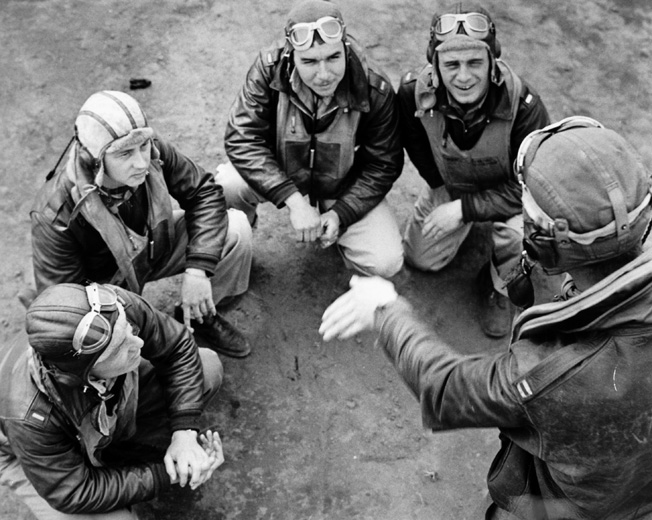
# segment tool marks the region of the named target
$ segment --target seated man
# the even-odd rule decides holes
[[[480,271],[477,279],[480,302],[480,326],[488,337],[503,337],[510,331],[512,313],[505,291],[505,281],[520,259],[522,232],[520,188],[512,170],[516,153],[525,135],[550,123],[547,111],[535,91],[500,60],[500,47],[492,20],[486,10],[458,2],[455,7],[433,17],[427,51],[428,64],[419,71],[409,73],[402,78],[398,93],[403,144],[413,164],[427,183],[418,199],[404,234],[406,263],[424,271],[439,271],[450,263],[469,233],[474,222],[491,222],[492,228],[491,239],[493,243],[491,259]]]
[[[4,351],[0,359],[0,383],[3,387],[0,402],[0,483],[9,487],[25,502],[39,520],[79,520],[96,518],[119,520],[136,518],[128,509],[131,505],[151,499],[174,484],[195,488],[207,480],[223,461],[219,435],[210,431],[198,438],[200,419],[204,406],[218,390],[223,376],[222,366],[216,353],[206,349],[198,349],[189,331],[180,323],[156,310],[140,297],[118,287],[92,283],[86,287],[76,284],[59,284],[47,288],[33,301],[26,315],[27,339],[24,334]]]
[[[347,266],[363,273],[391,277],[402,268],[403,257],[397,224],[385,197],[402,170],[403,154],[399,140],[395,95],[388,79],[366,61],[362,47],[348,35],[339,9],[331,2],[320,0],[304,0],[290,11],[285,29],[286,41],[261,52],[248,72],[246,81],[231,110],[225,135],[225,147],[230,163],[218,166],[217,181],[223,186],[228,205],[243,210],[254,225],[257,205],[267,200],[279,207],[288,206],[291,224],[300,242],[319,242],[322,247],[337,244]]]
[[[181,288],[181,305],[175,315],[189,327],[193,317],[195,331],[203,335],[218,353],[241,358],[249,354],[250,346],[240,332],[214,310],[226,298],[244,293],[248,287],[252,253],[250,226],[242,212],[227,211],[221,188],[211,176],[168,143],[156,137],[137,101],[123,92],[103,91],[91,95],[81,108],[75,122],[75,137],[40,191],[31,212],[33,259],[37,293],[58,282],[82,283],[86,280],[123,286],[139,294],[147,282],[184,272]],[[175,199],[183,211],[173,210],[171,197]]]
[[[652,250],[642,251],[641,245],[650,224],[652,182],[638,155],[620,135],[587,118],[571,118],[529,135],[518,150],[517,167],[522,183],[525,250],[532,260],[537,260],[548,275],[568,273],[575,284],[567,283],[560,300],[537,305],[522,312],[515,321],[510,349],[494,355],[461,355],[415,315],[409,304],[395,293],[392,283],[378,278],[356,279],[351,290],[326,309],[321,329],[325,339],[350,336],[369,327],[379,331],[379,343],[420,403],[424,427],[437,431],[458,428],[499,428],[502,445],[487,478],[492,505],[474,518],[540,520],[595,519],[640,519],[652,517],[652,443],[650,437],[652,398]],[[517,285],[527,290],[529,267]]]

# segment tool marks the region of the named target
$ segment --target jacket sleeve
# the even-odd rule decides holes
[[[287,177],[275,158],[276,114],[276,98],[270,85],[274,73],[275,63],[265,64],[263,60],[274,61],[271,54],[267,58],[267,53],[261,52],[247,73],[245,83],[235,100],[230,111],[224,138],[225,150],[230,161],[245,181],[260,195],[280,207],[289,196],[299,191],[293,181]]]
[[[37,492],[55,510],[68,514],[101,513],[123,508],[136,503],[152,499],[170,485],[163,462],[120,467],[95,467],[89,464],[81,451],[77,441],[56,413],[51,413],[45,425],[37,426],[25,421],[6,421],[5,430],[12,449],[25,473]]]
[[[81,260],[82,256],[80,246],[72,232],[61,220],[58,214],[52,207],[49,200],[41,200],[48,192],[45,186],[38,195],[36,207],[30,212],[31,226],[32,259],[37,292],[39,293],[49,286],[65,282],[81,283],[87,276],[85,268]],[[65,206],[57,209],[60,211],[64,211]],[[48,182],[57,182],[54,179]]]
[[[209,275],[213,275],[221,256],[228,228],[227,208],[222,188],[215,181],[213,176],[165,141],[158,139],[154,142],[159,152],[164,177],[170,193],[184,211],[188,240],[186,252],[186,267],[202,269]]]
[[[355,179],[340,196],[331,209],[338,214],[342,226],[347,226],[359,220],[381,202],[401,173],[403,166],[403,152],[400,141],[398,113],[395,94],[388,79],[370,71],[370,83],[369,87],[370,111],[362,114],[356,137],[356,149],[354,163],[347,177]]]
[[[437,430],[473,427],[517,427],[525,425],[525,415],[511,386],[511,374],[513,359],[511,351],[491,356],[479,355],[463,355],[456,352],[433,331],[417,318],[409,304],[400,297],[395,303],[377,311],[376,322],[380,328],[379,343],[408,387],[419,400],[424,427]]]
[[[487,221],[501,221],[520,213],[522,209],[521,195],[522,191],[514,173],[512,170],[510,180],[494,188],[472,193],[465,193],[461,195],[463,218],[464,222]],[[533,89],[523,82],[519,108],[512,128],[510,144],[510,164],[513,164],[522,141],[531,132],[544,127],[550,123],[549,115],[541,99]]]
[[[127,304],[125,306],[127,317],[138,329],[138,335],[144,342],[141,352],[142,357],[151,362],[154,366],[161,385],[166,395],[168,413],[173,431],[184,429],[200,429],[200,417],[204,409],[203,392],[204,385],[202,365],[197,346],[190,332],[180,323],[156,309],[145,299],[128,291],[114,287]]]
[[[432,190],[444,184],[435,162],[426,131],[421,122],[416,116],[415,85],[417,81],[410,79],[414,73],[409,73],[402,78],[397,95],[400,120],[400,131],[402,144],[409,158],[419,174],[428,184]]]

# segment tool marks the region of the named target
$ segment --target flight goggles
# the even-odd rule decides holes
[[[112,313],[118,310],[118,298],[116,293],[108,287],[93,283],[85,287],[87,298],[90,305],[91,309],[82,319],[79,323],[75,331],[72,343],[75,357],[82,354],[91,354],[96,353],[108,345],[112,336],[112,326],[108,319],[101,312]]]
[[[453,14],[445,14],[439,17],[435,24],[434,31],[438,41],[444,41],[457,34],[460,26],[461,25],[468,36],[475,39],[482,40],[488,37],[492,25],[489,19],[482,13],[475,13]]]
[[[345,26],[342,21],[331,16],[325,16],[314,22],[303,22],[297,23],[290,27],[286,32],[286,37],[296,51],[303,51],[309,49],[313,43],[315,30],[317,31],[324,42],[328,44],[332,43],[336,43],[342,40],[344,33]]]

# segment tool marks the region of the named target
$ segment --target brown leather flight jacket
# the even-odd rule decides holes
[[[361,47],[349,36],[345,48],[347,63],[346,73],[334,93],[337,107],[317,119],[298,98],[290,86],[290,77],[294,67],[292,50],[280,44],[261,52],[248,72],[246,80],[231,109],[225,135],[225,148],[230,161],[244,179],[258,193],[279,207],[295,192],[309,194],[313,202],[328,199],[337,199],[332,208],[339,216],[342,226],[347,226],[359,220],[382,200],[400,174],[403,166],[403,154],[398,131],[398,115],[395,105],[395,94],[388,78],[367,64]],[[293,133],[290,125],[300,125],[307,132],[291,142],[286,137]],[[280,120],[286,121],[281,130],[277,128]],[[287,110],[293,110],[293,116],[287,116]]]
[[[228,227],[226,204],[221,187],[215,183],[214,177],[161,139],[154,138],[152,149],[152,159],[145,183],[145,196],[147,201],[146,234],[141,236],[107,208],[95,190],[87,193],[93,182],[91,175],[79,161],[76,144],[71,146],[60,167],[40,190],[30,214],[32,222],[32,243],[34,272],[38,293],[51,285],[64,282],[79,283],[90,280],[100,283],[112,283],[129,288],[133,292],[140,293],[153,272],[166,265],[175,242],[181,238],[175,235],[172,198],[184,209],[188,243],[186,250],[186,266],[205,270],[209,275],[214,272],[220,258]]]

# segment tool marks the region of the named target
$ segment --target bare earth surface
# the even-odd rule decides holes
[[[138,509],[144,519],[248,520],[259,519],[294,520],[307,519],[429,520],[474,518],[475,505],[485,493],[484,477],[498,444],[496,430],[463,431],[435,434],[422,430],[417,403],[367,334],[346,342],[322,343],[317,331],[322,311],[346,289],[349,277],[336,253],[295,244],[286,213],[264,204],[255,234],[255,262],[250,293],[228,313],[251,337],[255,352],[245,360],[224,359],[227,380],[209,409],[206,425],[215,425],[223,438],[226,461],[210,482],[195,492],[176,490]],[[228,109],[257,50],[279,36],[290,0],[139,0],[0,0],[0,219],[0,346],[10,341],[23,326],[24,311],[16,296],[30,275],[29,209],[34,195],[71,136],[76,110],[93,91],[104,89],[128,90],[130,77],[149,78],[151,88],[131,92],[144,105],[154,128],[209,170],[224,160],[223,133]],[[627,136],[652,166],[651,93],[652,5],[645,0],[497,1],[486,2],[496,21],[504,59],[537,89],[555,120],[574,114],[590,115]],[[477,306],[473,280],[488,251],[465,245],[453,265],[435,276],[409,271],[398,280],[400,293],[408,295],[424,318],[463,353],[499,352],[507,342],[485,340],[476,322]],[[423,63],[430,19],[436,4],[425,0],[339,0],[350,32],[369,47],[372,57],[387,71],[396,87],[400,74]],[[402,224],[423,184],[409,163],[389,197]],[[177,279],[148,286],[145,294],[169,311],[177,295]],[[32,518],[4,487],[0,492],[0,519],[15,520]],[[483,241],[480,230],[471,237]]]

